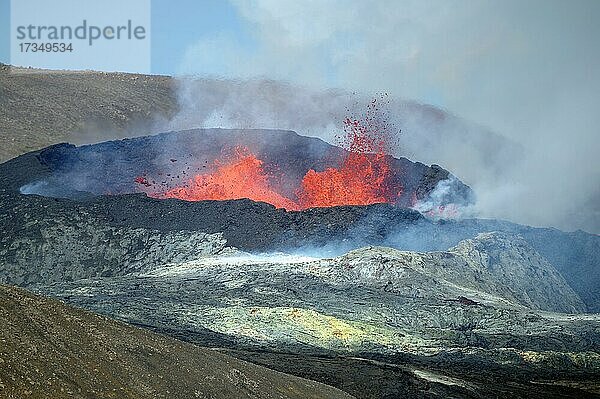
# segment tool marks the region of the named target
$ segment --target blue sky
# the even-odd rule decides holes
[[[221,0],[180,0],[176,1],[162,0],[152,0],[152,73],[167,74],[173,74],[177,72],[183,56],[187,48],[199,40],[226,32],[242,42],[248,42],[251,36],[248,28],[240,19],[235,9],[229,2]]]

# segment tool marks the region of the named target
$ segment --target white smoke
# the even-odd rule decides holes
[[[455,204],[452,200],[459,186],[460,188],[460,182],[455,176],[450,176],[448,179],[442,180],[437,183],[435,188],[429,193],[428,197],[423,200],[416,203],[413,208],[428,217],[435,219],[459,219],[472,217],[477,215],[474,205],[469,205]]]

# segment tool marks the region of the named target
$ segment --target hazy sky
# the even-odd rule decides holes
[[[570,107],[569,112],[577,112],[579,106],[597,108],[597,101],[600,85],[599,63],[600,57],[600,1],[483,1],[421,0],[397,1],[305,1],[257,0],[222,3],[218,15],[225,24],[218,30],[212,24],[206,33],[188,45],[173,68],[177,72],[232,77],[262,76],[309,85],[346,88],[370,92],[382,91],[446,108],[452,112],[491,127],[503,134],[534,144],[538,139],[525,134],[532,129],[548,128],[541,119]],[[202,21],[198,21],[198,30],[204,30]]]
[[[523,145],[528,151],[529,163],[523,167],[520,175],[503,176],[512,184],[509,195],[488,191],[484,195],[495,196],[500,205],[511,201],[538,207],[538,217],[529,216],[523,221],[540,224],[546,223],[551,213],[563,208],[568,213],[588,206],[591,218],[600,221],[600,169],[598,159],[600,136],[600,0],[461,0],[382,0],[369,2],[358,0],[264,0],[196,1],[153,0],[152,5],[152,69],[154,73],[181,74],[235,78],[267,77],[315,88],[335,87],[369,93],[386,92],[394,96],[437,106],[486,127]],[[0,60],[8,62],[5,40],[0,46]],[[0,0],[0,12],[6,17],[8,0]],[[3,39],[8,36],[4,17],[0,29]]]

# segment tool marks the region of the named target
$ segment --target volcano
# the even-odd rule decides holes
[[[403,158],[394,158],[381,152],[369,153],[370,147],[352,148],[348,150],[328,144],[319,139],[304,137],[290,131],[198,129],[76,147],[66,144],[52,146],[38,153],[39,161],[48,168],[47,173],[23,184],[20,192],[54,197],[75,198],[88,195],[113,195],[143,192],[153,198],[176,198],[186,200],[225,200],[247,198],[290,210],[346,205],[367,205],[377,203],[387,203],[402,207],[411,207],[420,202],[425,202],[441,180],[453,181],[452,190],[440,201],[439,206],[453,205],[464,206],[471,204],[474,197],[472,190],[438,165],[429,166]]]

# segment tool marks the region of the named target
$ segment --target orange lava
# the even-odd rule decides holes
[[[318,207],[328,207],[346,205],[367,205],[377,203],[394,203],[401,194],[401,187],[395,187],[393,191],[388,183],[390,172],[389,158],[384,153],[385,142],[373,135],[368,126],[363,125],[359,121],[348,118],[344,121],[346,128],[346,140],[350,143],[348,151],[339,168],[330,167],[320,173],[310,169],[302,180],[302,186],[298,193],[299,203],[302,209]]]
[[[233,159],[226,163],[215,161],[216,170],[212,173],[195,175],[185,186],[174,188],[156,196],[163,198],[176,198],[189,201],[216,200],[223,200],[247,198],[256,201],[267,202],[278,208],[284,208],[290,210],[296,210],[297,206],[294,202],[272,190],[269,184],[268,177],[263,168],[263,162],[244,148],[237,148]]]

